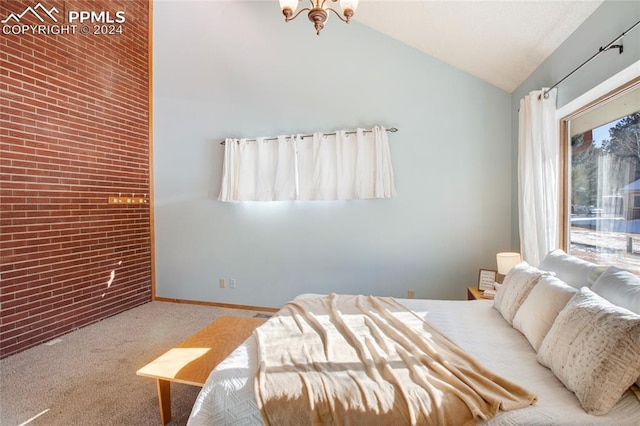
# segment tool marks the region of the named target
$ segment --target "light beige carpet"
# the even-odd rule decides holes
[[[252,317],[259,312],[254,311],[161,302],[151,302],[63,336],[0,361],[0,426],[21,425],[159,425],[160,421],[155,380],[135,375],[137,370],[219,317],[225,315]],[[185,425],[200,388],[181,384],[171,384],[173,425]]]

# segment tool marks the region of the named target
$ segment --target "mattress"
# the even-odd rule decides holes
[[[573,425],[577,426],[598,425],[640,425],[640,400],[629,390],[606,416],[594,416],[586,413],[573,393],[566,389],[551,371],[537,362],[535,352],[525,337],[518,331],[511,327],[493,307],[491,301],[451,301],[408,299],[397,300],[439,329],[460,347],[479,360],[489,369],[537,394],[539,400],[534,406],[502,413],[482,425]],[[197,398],[188,422],[192,426],[217,425],[262,425],[262,419],[256,403],[254,388],[254,379],[257,368],[257,342],[252,335],[212,372]]]

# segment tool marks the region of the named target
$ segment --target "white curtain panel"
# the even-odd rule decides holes
[[[559,247],[559,159],[560,154],[558,122],[555,116],[557,90],[553,89],[548,93],[548,97],[541,96],[543,91],[534,91],[520,101],[519,120],[518,165],[519,205],[519,221],[521,252],[525,261],[536,267],[549,251]]]
[[[226,139],[225,144],[225,153],[222,182],[219,201],[270,201],[293,200],[339,200],[381,198],[391,198],[395,196],[394,178],[386,129],[377,126],[369,131],[358,129],[354,135],[341,130],[332,134],[315,133],[312,137],[290,136],[279,136],[276,141],[258,137],[255,141],[243,139]]]
[[[226,139],[222,181],[219,201],[258,201],[291,200],[296,199],[297,187],[296,189],[295,151],[296,137],[279,136],[276,140],[265,140],[264,136],[254,140],[240,139]]]

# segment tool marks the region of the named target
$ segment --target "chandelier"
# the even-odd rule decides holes
[[[304,11],[309,11],[307,15],[309,20],[313,23],[318,36],[328,18],[328,11],[332,11],[338,18],[344,22],[349,23],[351,17],[353,16],[358,4],[359,0],[339,0],[342,14],[327,5],[329,1],[337,4],[338,0],[309,0],[311,6],[302,9],[294,15],[293,15],[298,3],[302,0],[279,0],[283,15],[285,16],[285,21],[288,22],[295,19]]]

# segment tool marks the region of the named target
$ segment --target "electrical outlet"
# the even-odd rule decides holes
[[[236,288],[236,280],[234,279],[230,279],[230,288]]]
[[[226,284],[225,286],[225,280],[224,278],[220,278],[219,280],[219,284],[220,288],[225,288]]]
[[[409,291],[408,289],[408,293],[407,295],[408,299],[413,299],[415,296],[415,291],[410,289]]]

